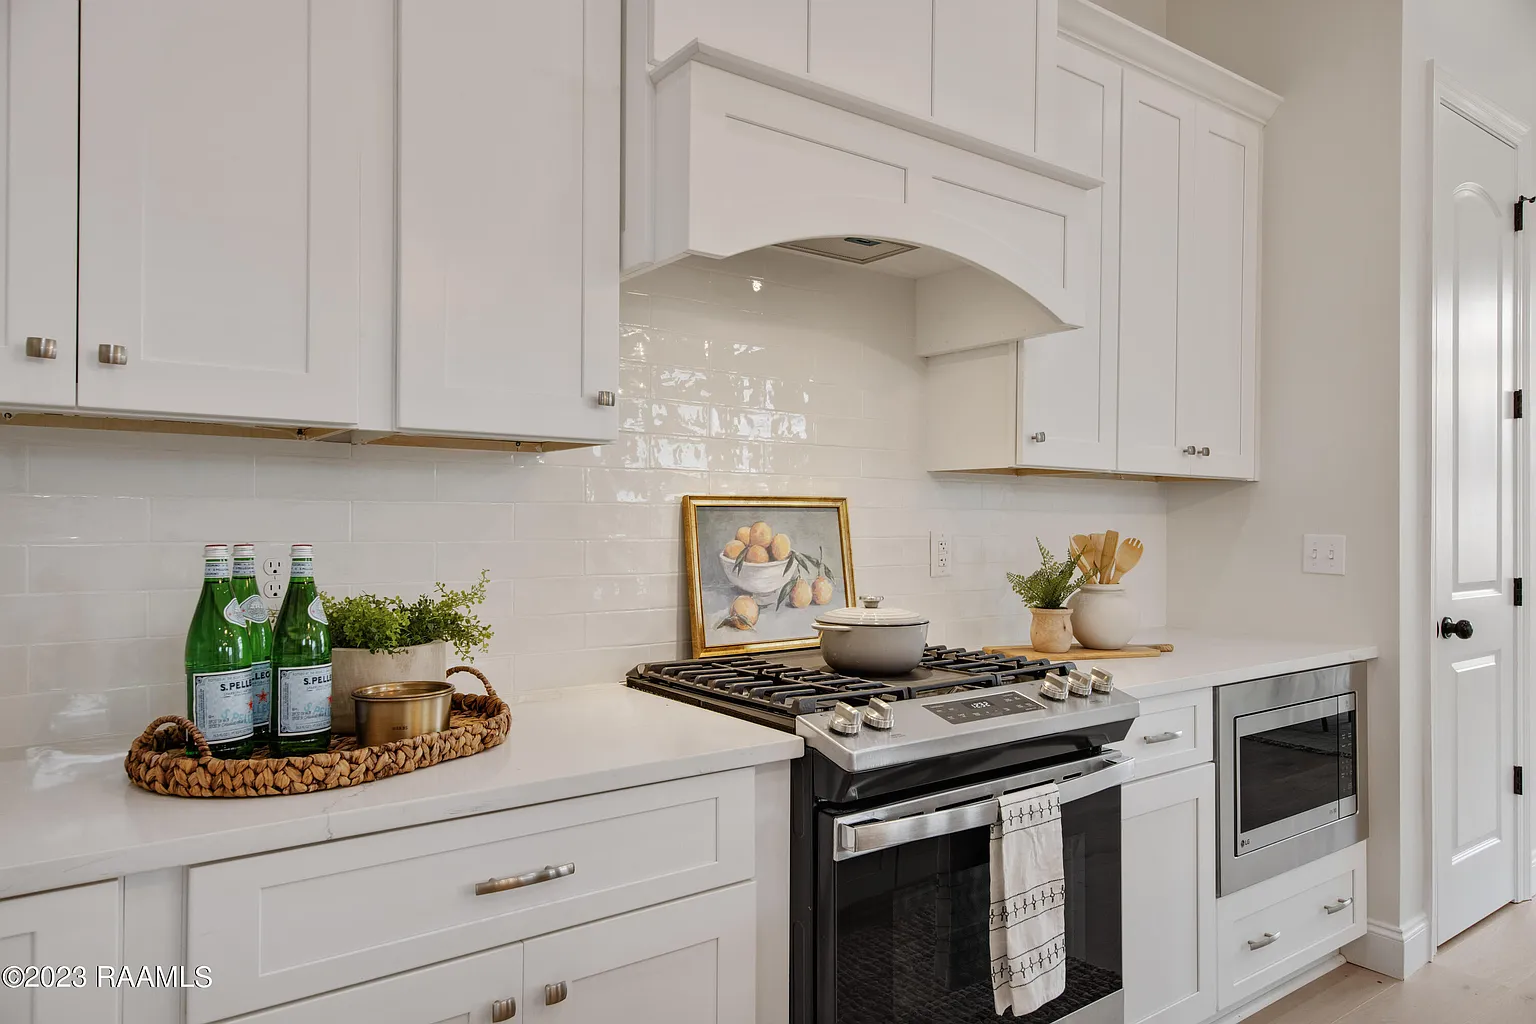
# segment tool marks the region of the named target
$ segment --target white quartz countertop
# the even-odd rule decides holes
[[[1113,673],[1115,686],[1134,697],[1146,698],[1377,658],[1379,653],[1375,645],[1214,637],[1194,631],[1175,629],[1152,629],[1136,637],[1134,643],[1170,643],[1175,650],[1155,658],[1133,658],[1097,660],[1073,659],[1075,663],[1099,666]]]
[[[0,761],[0,898],[168,867],[199,863],[606,791],[796,758],[802,753],[802,741],[793,735],[611,683],[537,694],[515,702],[508,740],[492,751],[358,787],[295,796],[218,800],[160,796],[130,786],[122,767],[126,743],[93,753],[34,747],[22,758]]]

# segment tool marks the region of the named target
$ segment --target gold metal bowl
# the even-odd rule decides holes
[[[449,723],[451,698],[455,688],[449,682],[407,681],[375,684],[358,688],[352,693],[358,742],[362,746],[375,746],[447,730]]]

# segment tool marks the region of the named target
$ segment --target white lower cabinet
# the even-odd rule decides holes
[[[558,1021],[564,1024],[601,1024],[614,1020],[665,1021],[669,1024],[736,1024],[753,1020],[755,1013],[755,884],[745,883],[397,975],[239,1018],[240,1024],[335,1024],[342,1021],[389,1021],[398,1024],[489,1024],[501,1021]]]
[[[753,1020],[756,1012],[755,883],[746,883],[533,939],[524,944],[525,1009],[519,1011],[518,1020],[592,1024],[623,1020],[667,1022],[671,1024],[744,1024]]]
[[[1214,765],[1208,763],[1125,785],[1122,798],[1123,972],[1126,1024],[1197,1024],[1217,1011],[1215,832]]]
[[[33,1024],[113,1024],[121,1019],[118,989],[97,984],[96,967],[122,963],[121,884],[115,880],[0,901],[0,967],[35,967],[51,973],[30,979],[40,987],[28,987],[28,975],[22,975],[22,988],[0,983],[0,1021]],[[83,968],[84,975],[60,975],[54,972],[76,967]],[[66,977],[66,988],[56,983],[59,976]]]

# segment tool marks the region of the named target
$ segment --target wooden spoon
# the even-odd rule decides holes
[[[1086,561],[1086,556],[1089,539],[1087,535],[1073,535],[1070,540],[1069,547],[1069,553],[1081,571],[1086,574],[1092,571]]]
[[[1127,538],[1119,547],[1115,558],[1113,582],[1118,583],[1124,575],[1137,565],[1143,553],[1143,544],[1138,538]]]
[[[1087,547],[1084,552],[1087,574],[1091,578],[1095,578],[1100,568],[1100,561],[1103,550],[1104,533],[1096,533],[1089,535]]]
[[[1101,551],[1098,562],[1099,566],[1099,573],[1098,582],[1104,584],[1110,583],[1112,577],[1119,540],[1119,535],[1117,531],[1110,530],[1105,532],[1102,542]]]

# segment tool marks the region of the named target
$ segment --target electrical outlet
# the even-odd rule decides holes
[[[264,598],[276,600],[282,597],[284,589],[282,583],[275,579],[271,579],[264,582],[261,587],[261,593]]]
[[[273,577],[281,577],[284,567],[284,563],[282,559],[278,558],[264,560],[263,566],[263,571],[265,575]]]
[[[1304,535],[1303,562],[1302,569],[1304,573],[1339,575],[1345,575],[1345,535]]]
[[[933,530],[930,534],[930,577],[950,577],[952,570],[952,544],[950,535],[946,532]]]

